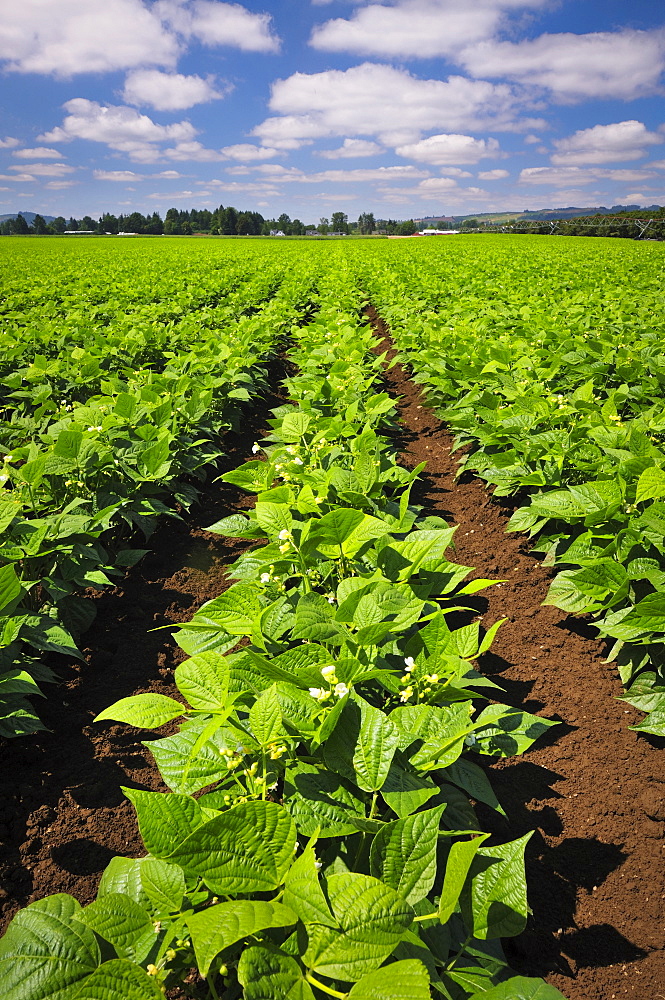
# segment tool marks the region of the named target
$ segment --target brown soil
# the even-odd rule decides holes
[[[51,663],[62,683],[45,686],[46,698],[35,706],[48,730],[28,738],[0,742],[0,797],[4,805],[0,819],[0,933],[17,910],[32,901],[57,892],[69,892],[85,905],[94,899],[101,874],[113,855],[136,857],[145,853],[132,808],[119,786],[165,791],[150,754],[140,741],[154,739],[156,733],[111,723],[91,724],[95,715],[118,699],[146,690],[175,695],[172,675],[183,656],[169,630],[149,631],[163,625],[188,621],[201,604],[222,592],[230,584],[225,569],[249,543],[207,533],[203,527],[252,504],[254,498],[225,483],[212,483],[191,513],[164,521],[149,541],[150,553],[126,575],[121,587],[96,594],[97,618],[84,638],[85,664],[57,656]],[[256,401],[240,433],[229,433],[224,440],[226,455],[219,472],[230,470],[251,457],[251,444],[266,432],[269,409],[284,401],[278,396]],[[273,386],[286,376],[282,362],[275,362],[270,373]],[[138,537],[136,545],[147,547]]]
[[[474,575],[507,580],[487,590],[483,623],[487,626],[506,617],[490,652],[482,658],[482,669],[506,690],[505,702],[562,722],[524,756],[493,765],[492,783],[509,817],[506,821],[488,809],[482,813],[483,825],[505,841],[535,830],[527,850],[527,882],[532,913],[525,933],[504,945],[512,966],[525,975],[543,976],[571,1000],[606,1000],[628,996],[635,1000],[665,999],[665,776],[662,765],[662,741],[629,731],[644,715],[617,700],[623,689],[613,666],[603,662],[607,651],[590,626],[554,608],[541,606],[553,574],[530,553],[526,538],[504,533],[510,505],[494,500],[483,483],[467,474],[455,482],[456,455],[451,454],[452,437],[427,405],[421,391],[399,364],[386,371],[386,388],[399,397],[401,462],[409,467],[428,461],[417,502],[459,526],[455,537],[457,561],[475,567]],[[369,314],[391,362],[396,353],[382,321],[372,309]]]

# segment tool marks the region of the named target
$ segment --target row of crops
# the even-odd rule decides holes
[[[265,385],[265,359],[307,307],[312,275],[296,268],[287,277],[277,263],[258,271],[247,263],[176,257],[156,262],[149,253],[131,255],[104,272],[105,260],[79,253],[62,255],[42,244],[27,246],[24,257],[8,255],[0,355],[2,482],[0,501],[0,621],[0,736],[24,735],[42,727],[30,700],[54,674],[43,662],[45,652],[78,656],[77,639],[94,623],[95,603],[80,595],[85,588],[110,586],[147,551],[136,543],[137,530],[147,542],[161,516],[172,516],[195,501],[208,469],[222,453],[222,434],[239,418],[238,404],[251,398]]]
[[[9,240],[2,342],[0,448],[4,453],[0,582],[2,735],[28,734],[40,725],[29,697],[52,678],[53,653],[77,654],[78,636],[95,624],[85,588],[110,586],[143,555],[157,521],[193,504],[224,449],[223,435],[267,385],[267,362],[285,346],[294,372],[283,384],[286,397],[252,459],[222,478],[256,496],[251,514],[226,516],[209,530],[249,542],[231,569],[233,585],[181,627],[176,638],[188,657],[175,671],[181,700],[154,694],[124,698],[97,717],[151,730],[179,719],[173,734],[147,742],[169,793],[128,789],[147,853],[142,859],[113,858],[89,906],[61,893],[20,910],[0,944],[0,977],[10,1000],[152,1000],[180,987],[194,966],[201,977],[197,997],[255,1000],[428,1000],[556,1000],[558,990],[510,971],[500,941],[523,931],[528,913],[524,864],[526,838],[489,846],[473,804],[504,812],[491,787],[487,764],[525,751],[552,723],[501,703],[502,692],[477,669],[500,624],[485,632],[476,620],[473,595],[493,584],[450,560],[455,528],[410,503],[411,488],[420,471],[399,467],[391,440],[395,403],[380,386],[384,361],[361,314],[370,300],[388,322],[402,357],[468,450],[461,465],[523,501],[509,527],[530,532],[550,564],[562,567],[547,599],[572,613],[592,612],[602,633],[617,640],[613,653],[632,704],[650,712],[640,729],[663,733],[662,672],[665,506],[659,313],[661,247],[609,244],[599,258],[597,242],[557,241],[555,249],[516,237],[470,238],[465,243],[267,244],[179,241],[61,246]]]
[[[546,602],[573,614],[591,614],[601,636],[611,639],[610,659],[616,663],[626,689],[626,702],[649,714],[635,729],[665,737],[665,432],[663,340],[665,336],[664,257],[660,245],[605,244],[602,253],[576,240],[565,241],[555,252],[536,241],[509,239],[466,243],[423,268],[420,256],[371,262],[366,283],[370,297],[391,328],[402,356],[461,445],[472,446],[459,464],[494,485],[496,496],[516,495],[524,502],[510,521],[509,530],[528,532],[548,565],[560,567]]]

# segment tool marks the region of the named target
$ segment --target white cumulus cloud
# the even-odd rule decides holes
[[[446,80],[418,78],[405,70],[382,64],[365,63],[346,70],[329,70],[314,74],[296,73],[286,79],[276,81],[272,89],[270,109],[278,115],[267,119],[252,131],[267,145],[283,148],[309,140],[331,136],[375,136],[386,145],[398,146],[417,142],[424,131],[438,129],[448,132],[484,128],[510,131],[523,127],[532,129],[541,123],[526,118],[517,125],[517,117],[524,107],[509,85],[452,76]]]
[[[571,136],[555,141],[554,145],[557,151],[551,158],[553,165],[572,165],[599,164],[635,160],[645,156],[649,146],[665,142],[665,136],[653,132],[649,132],[643,123],[636,120],[629,120],[607,125],[598,125],[577,131]]]
[[[187,38],[194,37],[206,46],[232,46],[244,51],[265,52],[278,52],[280,45],[279,38],[272,32],[272,15],[265,13],[254,13],[237,3],[225,3],[218,0],[159,0],[154,5],[154,12],[177,33]]]
[[[475,76],[483,78],[505,78],[548,89],[559,101],[570,102],[591,98],[612,99],[631,99],[659,92],[661,76],[665,67],[665,30],[649,31],[624,30],[613,32],[544,34],[532,40],[513,42],[490,40],[469,47],[460,54],[459,60]]]
[[[216,89],[214,77],[203,78],[197,75],[186,75],[175,73],[168,73],[153,69],[139,69],[128,73],[122,95],[123,100],[129,104],[138,105],[148,105],[157,110],[168,111],[182,110],[223,97],[224,93]]]
[[[66,174],[73,173],[75,168],[63,163],[33,163],[29,164],[23,164],[16,166],[13,165],[9,167],[10,170],[25,171],[34,176],[46,176],[61,177]]]
[[[0,139],[0,149],[4,149],[13,148],[20,145],[20,141],[16,138],[7,136],[3,139]]]
[[[164,126],[156,123],[149,117],[125,106],[103,105],[84,98],[74,98],[63,105],[67,113],[62,125],[38,137],[45,142],[66,142],[76,139],[81,139],[105,144],[111,148],[125,153],[141,162],[149,162],[160,154],[155,144],[165,142],[189,141],[197,134],[191,123],[184,121]]]
[[[193,140],[179,141],[174,147],[170,147],[163,150],[163,156],[168,159],[176,161],[211,162],[216,162],[221,161],[225,158],[221,152],[203,146],[199,141]],[[156,156],[153,160],[161,157],[160,151],[156,150]]]
[[[224,147],[219,151],[227,158],[238,161],[245,162],[256,160],[265,160],[280,154],[280,151],[274,148],[262,147],[249,143],[240,143]]]
[[[434,135],[415,143],[398,146],[394,152],[403,157],[434,165],[474,164],[483,158],[496,156],[499,152],[499,145],[496,139],[477,139],[467,135],[453,133]]]
[[[327,159],[337,159],[367,157],[377,155],[385,151],[382,146],[373,141],[367,140],[346,138],[341,146],[334,149],[320,151],[318,155]]]
[[[402,0],[396,3],[373,3],[356,9],[349,19],[336,18],[314,28],[309,44],[320,50],[399,59],[453,56],[463,47],[493,36],[503,21],[506,11],[512,9],[544,6],[545,0],[474,0],[473,5],[464,0]]]
[[[17,175],[0,174],[0,181],[25,182],[30,182],[35,180],[35,177],[30,174],[26,173],[15,174]]]
[[[21,0],[21,3],[5,3],[0,24],[0,59],[9,71],[58,75],[65,78],[80,73],[95,73],[151,66],[173,67],[192,38],[208,46],[231,46],[246,51],[273,52],[279,49],[279,39],[273,34],[270,15],[252,12],[239,4],[219,2],[215,0],[159,0],[155,4],[143,0]]]
[[[7,60],[7,69],[15,71],[69,76],[78,73],[101,72],[132,67],[139,64],[156,65],[174,65],[179,47],[176,38],[141,0],[50,0],[23,0],[19,3],[5,4],[0,25],[0,59]]]
[[[142,180],[144,176],[130,170],[124,170],[110,171],[98,169],[93,171],[93,176],[95,180],[118,182],[132,182]]]
[[[62,153],[58,150],[47,147],[36,147],[32,148],[26,148],[14,151],[12,155],[17,158],[24,159],[62,159]]]
[[[478,173],[478,178],[483,181],[494,180],[498,180],[506,178],[509,176],[509,171],[502,169],[493,169],[486,171],[482,171]]]

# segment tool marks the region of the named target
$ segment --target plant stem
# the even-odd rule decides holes
[[[472,931],[467,937],[456,954],[454,955],[452,959],[445,967],[445,971],[451,971],[455,966],[457,962],[463,954],[467,946],[473,937]]]
[[[213,974],[209,973],[206,977],[206,982],[209,988],[213,1000],[220,1000],[219,995],[214,984],[214,978]]]
[[[306,976],[306,980],[311,984],[325,993],[341,1000],[345,1000],[348,994],[336,991],[315,979],[309,972]]]

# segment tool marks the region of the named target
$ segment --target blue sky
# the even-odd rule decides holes
[[[343,210],[352,220],[366,210],[391,219],[568,205],[665,204],[665,14],[657,0],[388,0],[366,3],[344,0],[226,3],[215,0],[24,0],[6,7],[0,27],[2,82],[0,138],[0,213],[23,210],[77,216],[113,213],[227,205],[260,211],[267,219],[283,212],[309,223]]]

